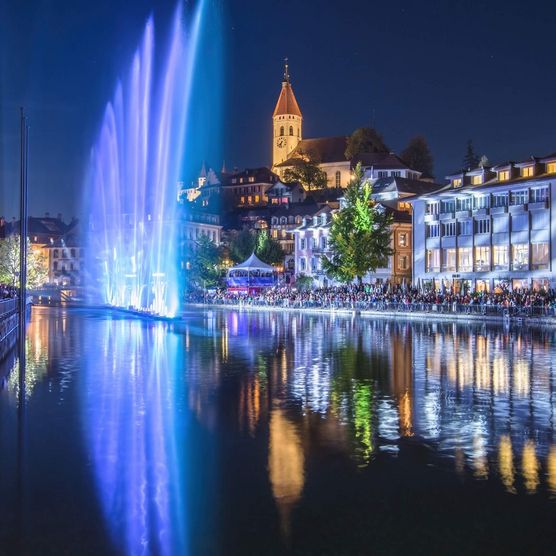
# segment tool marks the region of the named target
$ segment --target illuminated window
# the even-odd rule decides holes
[[[255,195],[255,203],[259,203],[260,200],[260,196],[259,195]]]
[[[405,255],[403,255],[398,258],[398,268],[401,270],[407,270],[408,266],[408,257]]]
[[[335,174],[335,185],[336,187],[340,187],[341,185],[341,172],[339,171],[338,170]]]
[[[447,249],[442,249],[442,270],[447,271],[456,272],[456,248],[449,248]]]
[[[245,197],[243,196],[241,196],[240,200],[241,204],[245,204]]]
[[[460,247],[458,250],[458,270],[462,272],[472,272],[472,247]]]
[[[527,270],[529,265],[529,244],[512,244],[512,270]]]
[[[399,233],[398,238],[398,243],[400,247],[407,247],[408,245],[408,234],[406,233]]]
[[[493,245],[493,264],[494,270],[508,270],[509,265],[508,252],[508,245]]]
[[[490,271],[490,246],[479,246],[475,248],[475,258],[474,263],[475,267],[475,271],[479,272],[484,271]]]
[[[549,245],[546,241],[542,243],[535,243],[531,244],[531,270],[544,270],[548,269],[549,261]]]
[[[556,173],[556,162],[551,162],[547,164],[547,170],[546,168],[547,173]]]
[[[521,175],[524,177],[529,177],[533,176],[534,172],[534,170],[533,166],[527,166],[522,168]]]
[[[460,211],[464,211],[471,210],[472,208],[472,197],[465,197],[463,198],[458,198],[457,201],[457,210]]]
[[[255,181],[255,177],[252,176],[248,178],[248,180],[251,184],[252,183]]]
[[[426,272],[440,272],[440,249],[432,249],[426,251]]]
[[[462,178],[457,178],[452,180],[452,186],[455,188],[461,187],[462,185]]]
[[[482,184],[483,180],[483,179],[482,175],[471,176],[471,181],[472,185],[478,185]]]
[[[248,204],[252,204],[253,199],[252,196],[248,196]]]
[[[506,170],[498,172],[498,180],[501,181],[505,181],[509,180],[509,170]]]

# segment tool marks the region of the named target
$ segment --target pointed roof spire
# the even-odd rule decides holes
[[[293,115],[302,117],[302,115],[291,85],[289,70],[288,58],[285,57],[284,72],[281,92],[274,110],[273,117],[280,115]]]
[[[221,169],[221,174],[226,174],[228,173],[226,165],[226,162],[224,158]]]
[[[202,167],[200,171],[199,177],[203,178],[207,176],[206,165],[205,167],[205,162],[203,159]]]
[[[289,67],[288,58],[289,57],[285,57],[284,62],[284,71],[283,82],[286,83],[290,83]]]

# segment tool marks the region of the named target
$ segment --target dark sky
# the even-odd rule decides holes
[[[393,150],[401,150],[412,135],[423,134],[429,141],[435,161],[435,174],[440,178],[461,164],[467,139],[472,138],[478,150],[493,162],[555,151],[556,92],[556,8],[552,2],[478,1],[449,0],[428,1],[314,0],[225,0],[224,61],[226,66],[225,105],[221,149],[229,166],[269,165],[271,115],[280,87],[283,56],[289,56],[293,85],[304,116],[305,137],[350,133],[356,127],[374,123]],[[31,121],[31,210],[35,215],[46,211],[79,214],[79,200],[87,154],[93,142],[105,102],[111,97],[117,76],[127,70],[130,57],[138,41],[147,15],[153,10],[157,21],[166,21],[175,1],[132,0],[0,0],[0,214],[11,218],[17,209],[18,106],[25,104]],[[221,161],[208,161],[218,167]]]

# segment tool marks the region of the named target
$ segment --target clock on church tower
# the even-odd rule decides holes
[[[273,113],[273,152],[272,165],[274,170],[276,165],[287,160],[302,138],[302,115],[291,85],[288,62],[286,58],[281,91]]]

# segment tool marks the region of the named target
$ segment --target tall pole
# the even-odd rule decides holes
[[[26,328],[26,293],[27,271],[27,228],[28,218],[27,201],[28,197],[27,188],[28,184],[27,180],[28,164],[28,125],[23,108],[21,108],[20,117],[20,131],[21,135],[20,152],[20,264],[19,275],[20,281],[19,304],[19,323],[20,353],[20,381],[24,371],[25,344]]]

